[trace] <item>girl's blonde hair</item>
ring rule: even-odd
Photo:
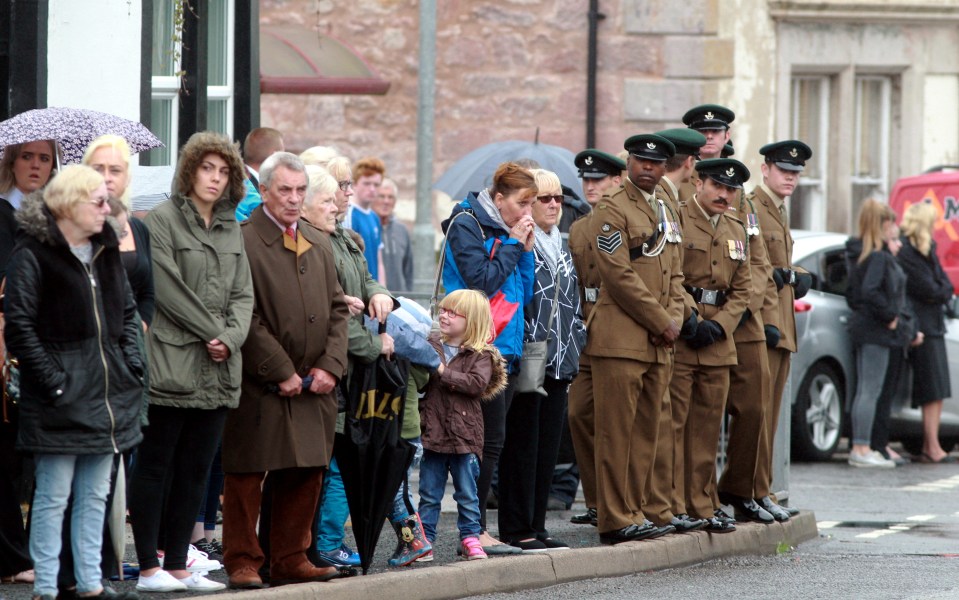
[[[902,232],[908,239],[913,247],[920,251],[923,256],[928,256],[931,249],[933,228],[938,216],[938,210],[930,202],[920,202],[910,206],[904,213],[901,225]]]
[[[467,289],[461,289],[452,292],[445,296],[439,304],[440,307],[465,316],[466,328],[461,345],[478,352],[488,349],[492,337],[493,327],[493,321],[489,302],[486,296],[479,291]]]
[[[555,190],[562,194],[562,186],[559,178],[554,172],[544,169],[531,169],[530,171],[533,175],[539,193],[544,193]]]
[[[129,145],[125,138],[114,134],[106,134],[100,136],[92,141],[87,147],[82,158],[81,164],[89,166],[92,160],[93,154],[102,147],[109,147],[113,149],[125,164],[127,172],[127,184],[119,200],[125,210],[129,211],[130,207],[130,191],[131,175],[130,171],[131,157]]]
[[[874,199],[870,198],[864,201],[860,209],[859,220],[859,234],[862,241],[862,251],[856,263],[861,263],[873,252],[882,250],[885,245],[885,236],[884,227],[888,221],[894,222],[896,217],[895,213],[888,205],[881,203]]]

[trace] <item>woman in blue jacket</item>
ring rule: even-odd
[[[455,206],[449,219],[442,223],[447,239],[443,282],[446,293],[465,288],[480,290],[490,298],[494,319],[495,335],[494,344],[506,360],[510,374],[515,373],[522,353],[525,326],[523,307],[533,299],[534,277],[534,222],[532,216],[532,205],[537,194],[536,180],[529,171],[514,163],[503,163],[494,173],[492,186],[477,193],[470,193],[466,199]],[[506,390],[482,405],[484,420],[484,443],[480,474],[477,484],[483,532],[480,539],[487,554],[515,553],[517,549],[497,541],[488,534],[485,503],[505,438],[505,418],[513,393],[513,376]]]

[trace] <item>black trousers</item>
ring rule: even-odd
[[[534,393],[520,394],[513,399],[506,417],[506,436],[499,468],[499,536],[509,543],[530,538],[549,536],[545,524],[550,489],[561,442],[563,422],[566,414],[569,382],[552,379],[547,376],[544,382],[547,397]]]
[[[10,405],[8,409],[11,423],[3,423],[0,418],[0,576],[10,576],[32,568],[32,561],[29,555],[27,534],[20,506],[21,495],[19,485],[22,474],[22,457],[15,449],[17,430],[17,421],[16,408]]]
[[[200,506],[204,499],[212,460],[220,442],[227,414],[227,408],[204,410],[151,405],[149,409],[149,425],[144,432],[144,438],[140,446],[130,492],[130,508],[136,549],[141,571],[159,566],[157,547],[160,523],[163,513],[166,487],[165,480],[169,477],[169,501],[166,507],[165,552],[164,569],[169,570],[185,569],[187,549]]]
[[[481,403],[484,422],[484,440],[483,453],[477,485],[477,494],[481,516],[481,526],[484,532],[488,530],[486,504],[492,482],[493,476],[496,471],[504,445],[506,433],[506,416],[513,397],[515,380],[515,376],[510,376],[507,388],[493,399]]]

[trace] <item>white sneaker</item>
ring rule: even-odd
[[[187,570],[193,573],[205,573],[216,570],[223,568],[220,561],[209,559],[207,554],[197,549],[194,545],[190,544],[187,555],[186,566]]]
[[[161,569],[151,576],[140,575],[136,587],[136,591],[147,592],[166,592],[185,591],[189,588],[185,583],[175,578],[167,572]]]
[[[893,468],[897,465],[893,461],[885,458],[878,451],[871,450],[866,453],[861,455],[850,451],[848,460],[848,464],[855,467],[868,468]]]
[[[226,589],[226,584],[210,580],[198,572],[194,572],[190,576],[177,580],[184,584],[189,591],[216,591]]]

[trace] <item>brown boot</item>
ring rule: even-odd
[[[238,569],[234,572],[230,574],[228,586],[231,589],[262,589],[268,587],[259,576],[256,569],[246,566]]]
[[[271,570],[271,585],[276,586],[307,582],[322,582],[331,580],[340,576],[340,571],[333,567],[328,567],[320,568],[307,563],[287,571],[278,572],[276,568]]]

